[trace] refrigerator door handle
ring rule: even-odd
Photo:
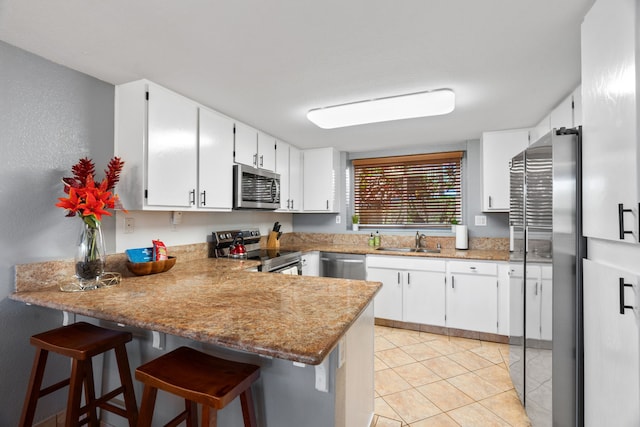
[[[624,315],[625,313],[625,309],[634,309],[634,307],[629,305],[625,305],[625,299],[624,288],[627,287],[633,287],[633,285],[631,284],[626,284],[624,280],[624,278],[620,277],[619,280],[619,286],[620,314]]]

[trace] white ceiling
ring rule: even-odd
[[[57,0],[0,0],[0,40],[116,85],[145,77],[301,148],[331,146],[351,152],[456,142],[479,138],[482,131],[533,126],[580,83],[580,23],[594,0],[269,0]],[[456,92],[456,110],[449,115],[329,130],[319,129],[305,118],[309,109],[341,103],[448,87]]]

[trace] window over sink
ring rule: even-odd
[[[461,161],[464,151],[357,159],[353,160],[354,202],[354,213],[360,216],[360,225],[403,227],[451,225],[449,224],[461,221],[462,190],[461,179]]]

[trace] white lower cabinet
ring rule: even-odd
[[[367,256],[367,280],[382,282],[382,287],[375,299],[375,316],[379,318],[440,326],[444,326],[445,320],[445,280],[446,262],[441,260],[433,260],[410,257],[378,256]]]
[[[304,252],[301,257],[302,267],[302,276],[319,276],[319,264],[320,260],[319,251]]]
[[[447,286],[446,301],[446,327],[490,333],[498,333],[498,297],[499,285],[497,264],[493,263],[466,261],[448,261],[449,281]]]
[[[638,285],[638,273],[623,270],[590,260],[583,260],[584,335],[584,418],[586,427],[607,426],[640,426],[640,382],[639,317],[637,301]]]

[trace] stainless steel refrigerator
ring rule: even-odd
[[[585,248],[581,230],[580,149],[581,129],[563,129],[548,133],[512,159],[510,172],[510,342],[509,370],[515,389],[534,427],[573,427],[582,425],[582,288],[581,261]]]

